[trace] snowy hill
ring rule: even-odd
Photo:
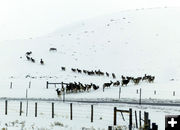
[[[179,17],[180,9],[176,8],[153,8],[151,9],[141,9],[125,11],[115,14],[92,19],[80,22],[58,30],[55,32],[43,37],[36,38],[32,38],[25,40],[9,41],[0,43],[0,69],[1,85],[7,85],[11,81],[22,79],[29,81],[30,79],[25,76],[30,76],[42,81],[45,87],[45,80],[57,81],[55,82],[62,81],[68,82],[73,81],[82,81],[86,83],[94,82],[102,85],[103,82],[109,82],[113,78],[92,76],[91,77],[80,74],[75,74],[71,72],[71,68],[75,68],[91,70],[97,70],[99,69],[103,71],[116,74],[118,81],[122,75],[131,76],[142,76],[146,73],[156,76],[155,85],[158,86],[162,86],[172,84],[171,79],[174,79],[173,84],[175,86],[179,84],[180,68],[180,40],[179,36],[180,32],[180,15]],[[28,51],[32,51],[32,57],[36,60],[35,64],[27,60],[25,54]],[[57,52],[50,52],[49,48],[57,48]],[[61,71],[61,66],[67,67],[65,72]],[[40,61],[41,57],[45,63],[44,65],[40,65]]]
[[[139,110],[151,112],[150,119],[158,124],[159,129],[164,129],[164,119],[165,115],[173,115],[179,113],[179,107],[173,107],[172,103],[180,103],[180,91],[179,87],[180,83],[180,30],[180,9],[176,8],[153,8],[151,9],[141,9],[125,11],[119,13],[92,19],[67,26],[45,36],[36,38],[31,38],[24,40],[8,41],[0,43],[0,101],[1,108],[4,108],[4,100],[8,99],[8,113],[19,114],[19,101],[23,100],[23,114],[22,118],[4,115],[4,111],[0,111],[0,113],[3,118],[2,127],[11,127],[11,123],[7,126],[7,122],[15,121],[17,123],[22,120],[27,124],[22,124],[21,129],[26,128],[32,129],[36,124],[36,128],[43,127],[52,129],[61,128],[51,124],[61,120],[62,129],[81,129],[85,126],[91,128],[101,129],[106,129],[108,125],[112,125],[113,114],[112,111],[114,106],[121,109],[127,109],[132,108],[138,112]],[[58,97],[54,85],[50,86],[46,90],[46,81],[53,82],[70,82],[93,83],[101,87],[97,90],[93,90],[89,91],[66,94],[66,100],[108,101],[112,102],[108,104],[89,103],[85,104],[73,103],[73,121],[69,121],[69,102],[58,102],[62,97]],[[145,73],[156,76],[154,83],[150,83],[142,81],[137,85],[131,82],[127,86],[121,88],[120,101],[119,98],[119,87],[114,87],[106,88],[104,93],[102,86],[105,82],[121,80],[121,75],[138,77],[139,76],[144,76]],[[89,70],[100,70],[110,74],[115,73],[117,79],[105,76],[99,76],[95,75],[91,76],[83,73],[73,73],[70,68],[75,68]],[[164,103],[171,106],[164,106],[138,105],[140,94],[140,87],[142,91],[142,102],[149,103],[156,103],[160,105]],[[93,104],[95,108],[95,116],[96,122],[90,123],[90,113],[88,113],[90,104]],[[55,104],[55,110],[56,116],[55,120],[50,118],[51,108],[51,102],[57,101]],[[38,117],[32,118],[34,111],[34,102],[38,101],[38,111],[42,111],[38,115]],[[31,57],[35,59],[35,64],[26,59],[26,52],[32,51]],[[116,103],[121,102],[138,103],[134,105]],[[56,48],[58,51],[49,51],[51,48]],[[40,65],[40,59],[43,59],[44,65]],[[28,117],[24,118],[27,111],[30,113]],[[27,97],[29,101],[29,109],[26,103]],[[66,67],[65,71],[60,70],[62,66]],[[127,122],[118,123],[128,126]],[[31,87],[29,89],[29,83],[31,83]],[[16,125],[16,129],[20,128],[20,124],[18,128]],[[82,114],[85,118],[81,118]],[[46,104],[49,100],[49,105]],[[57,85],[56,87],[62,87]],[[12,128],[14,130],[14,124]]]

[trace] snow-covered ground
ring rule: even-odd
[[[73,118],[74,119],[70,120],[70,103],[54,102],[54,111],[55,115],[52,119],[52,113],[51,102],[37,102],[37,117],[35,117],[35,102],[28,102],[28,116],[26,116],[26,102],[22,102],[22,114],[20,117],[19,114],[20,102],[16,101],[8,101],[8,110],[7,115],[5,115],[4,102],[0,102],[0,107],[3,108],[0,112],[1,118],[3,119],[1,122],[1,128],[8,128],[8,130],[21,129],[49,129],[47,130],[54,129],[52,130],[65,129],[78,130],[83,128],[94,129],[106,130],[108,127],[113,125],[113,113],[114,107],[123,110],[129,110],[131,107],[133,111],[133,128],[135,128],[135,110],[138,116],[140,110],[142,113],[141,117],[144,118],[144,111],[149,112],[151,121],[161,125],[158,126],[159,130],[163,130],[165,126],[165,115],[178,114],[180,110],[179,111],[179,107],[171,107],[141,106],[121,104],[92,104],[94,108],[93,118],[93,122],[91,122],[91,104],[82,103],[73,103]],[[123,114],[125,122],[119,112],[117,115],[117,125],[120,125],[123,129],[127,129],[129,122],[129,114]],[[142,123],[143,125],[143,120]]]
[[[147,100],[169,100],[175,102],[180,100],[180,92],[179,88],[180,82],[180,47],[179,43],[180,25],[179,27],[180,17],[180,8],[153,8],[151,9],[141,9],[125,11],[119,13],[88,20],[77,23],[71,26],[65,27],[58,30],[43,37],[39,37],[34,39],[30,39],[13,41],[8,41],[0,43],[0,98],[26,98],[26,89],[28,92],[28,98],[58,99],[54,85],[49,86],[50,88],[46,90],[46,81],[53,82],[70,82],[95,83],[101,87],[97,90],[92,90],[89,92],[67,94],[65,98],[74,99],[90,100],[95,99],[119,99],[119,87],[114,87],[106,88],[104,93],[102,87],[103,83],[112,81],[121,80],[121,75],[138,77],[148,73],[156,77],[154,83],[141,82],[138,86],[131,83],[124,87],[121,88],[121,98],[127,100],[139,100],[139,90],[142,89],[142,99]],[[162,129],[164,126],[162,122],[165,114],[177,114],[180,108],[172,107],[157,107],[133,106],[134,109],[149,110],[152,121],[158,123]],[[84,126],[106,129],[108,125],[112,125],[112,118],[109,118],[106,123],[99,124],[93,123],[79,124],[79,119],[71,121],[67,120],[61,122],[69,129],[79,129]],[[102,71],[116,74],[116,79],[104,76],[90,76],[83,74],[73,73],[70,68],[75,68],[91,70],[102,70]],[[18,117],[18,121],[24,121],[28,124],[34,124],[26,122],[30,121],[31,122],[37,119],[37,121],[34,126],[41,126],[38,122],[43,122],[44,118],[40,121],[40,117],[36,118],[22,118]],[[58,117],[54,119],[48,119],[45,126],[42,126],[51,129],[51,122],[54,129],[54,122],[61,119],[63,117]],[[35,64],[27,60],[25,54],[28,51],[32,51],[32,57],[36,60]],[[17,118],[3,115],[4,122],[14,119]],[[57,52],[50,52],[49,48],[57,48]],[[119,106],[124,109],[131,107],[132,106],[127,105]],[[45,64],[41,66],[40,61],[41,57]],[[62,66],[66,67],[66,71],[61,70]],[[102,105],[102,109],[97,112],[104,111],[104,105]],[[32,126],[25,125],[28,129]],[[29,89],[29,83],[31,80],[31,86]],[[10,82],[12,82],[12,88],[10,88]],[[63,108],[67,104],[61,104]],[[112,108],[107,110],[112,112]],[[155,90],[157,94],[153,94]],[[174,91],[176,95],[172,95]]]

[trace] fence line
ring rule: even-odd
[[[89,122],[93,122],[100,121],[101,120],[105,122],[109,122],[108,125],[112,124],[113,114],[113,107],[100,107],[95,105],[79,105],[79,104],[74,106],[73,103],[66,103],[62,106],[53,102],[44,103],[38,102],[29,102],[28,107],[28,117],[35,117],[37,118],[43,115],[49,116],[49,118],[55,118],[59,116],[61,116],[67,118],[67,117],[71,120],[77,120],[77,118],[86,119],[88,120],[89,118]],[[17,102],[5,100],[4,102],[5,114],[6,116],[14,114],[21,116],[27,116],[25,115],[26,107],[26,102],[24,101]],[[136,111],[134,111],[135,113],[134,115],[132,109],[129,109],[130,113],[130,119],[129,117],[130,126],[128,127],[133,128],[133,122],[136,123],[136,127],[138,127],[137,124],[137,116]],[[124,119],[126,119],[125,124],[128,120],[127,117]],[[123,112],[128,112],[124,110],[123,110]],[[82,110],[82,108],[85,109],[86,110]],[[2,107],[1,105],[0,103],[0,107]],[[0,111],[0,115],[2,114]],[[81,106],[82,106],[84,107],[81,108]],[[117,114],[116,119],[118,116]],[[13,105],[13,110],[12,108]],[[112,112],[107,112],[110,111]]]

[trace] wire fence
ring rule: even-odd
[[[75,103],[72,104],[72,113],[71,110],[71,103],[50,102],[45,102],[25,101],[21,101],[3,100],[5,101],[0,101],[0,115],[12,116],[17,117],[17,116],[24,117],[28,117],[33,118],[31,117],[40,118],[38,117],[45,118],[49,118],[71,120],[71,116],[72,116],[72,120],[80,120],[84,122],[95,122],[106,126],[113,125],[113,121],[114,117],[113,112],[114,114],[113,108],[114,110],[113,106],[104,106],[96,104],[83,104]],[[124,117],[125,120],[123,122],[122,115],[118,113],[116,118],[118,118],[117,123],[121,125],[128,125],[129,119],[128,115],[125,114]],[[51,104],[54,104],[54,108],[52,107],[53,105]],[[93,112],[92,109],[92,105],[93,105]],[[134,118],[134,114],[133,113],[133,118]],[[22,102],[22,107],[21,105]],[[36,106],[37,103],[37,108]],[[133,120],[134,123],[134,119]]]

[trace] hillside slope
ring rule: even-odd
[[[46,36],[33,39],[12,41],[4,42],[0,44],[0,60],[1,58],[0,66],[1,78],[8,78],[12,76],[14,78],[25,78],[27,75],[40,77],[43,76],[47,78],[49,76],[61,78],[63,80],[67,79],[71,80],[75,80],[71,73],[70,69],[75,68],[86,69],[90,70],[101,69],[102,71],[113,72],[119,77],[122,75],[135,76],[142,76],[146,73],[151,74],[156,76],[156,82],[161,82],[165,83],[171,79],[179,80],[180,72],[180,40],[179,36],[180,32],[180,15],[179,17],[180,9],[176,8],[155,8],[153,9],[145,9],[125,11],[115,14],[89,20],[77,23],[71,26],[60,29],[53,33],[49,34]],[[36,61],[36,63],[32,63],[26,59],[25,54],[28,51],[33,51],[32,56]],[[61,66],[65,66],[69,71],[65,72],[61,72]],[[57,48],[57,52],[48,52],[51,47]],[[42,58],[46,64],[44,66],[40,65],[39,61]],[[106,77],[106,81],[110,81]]]

